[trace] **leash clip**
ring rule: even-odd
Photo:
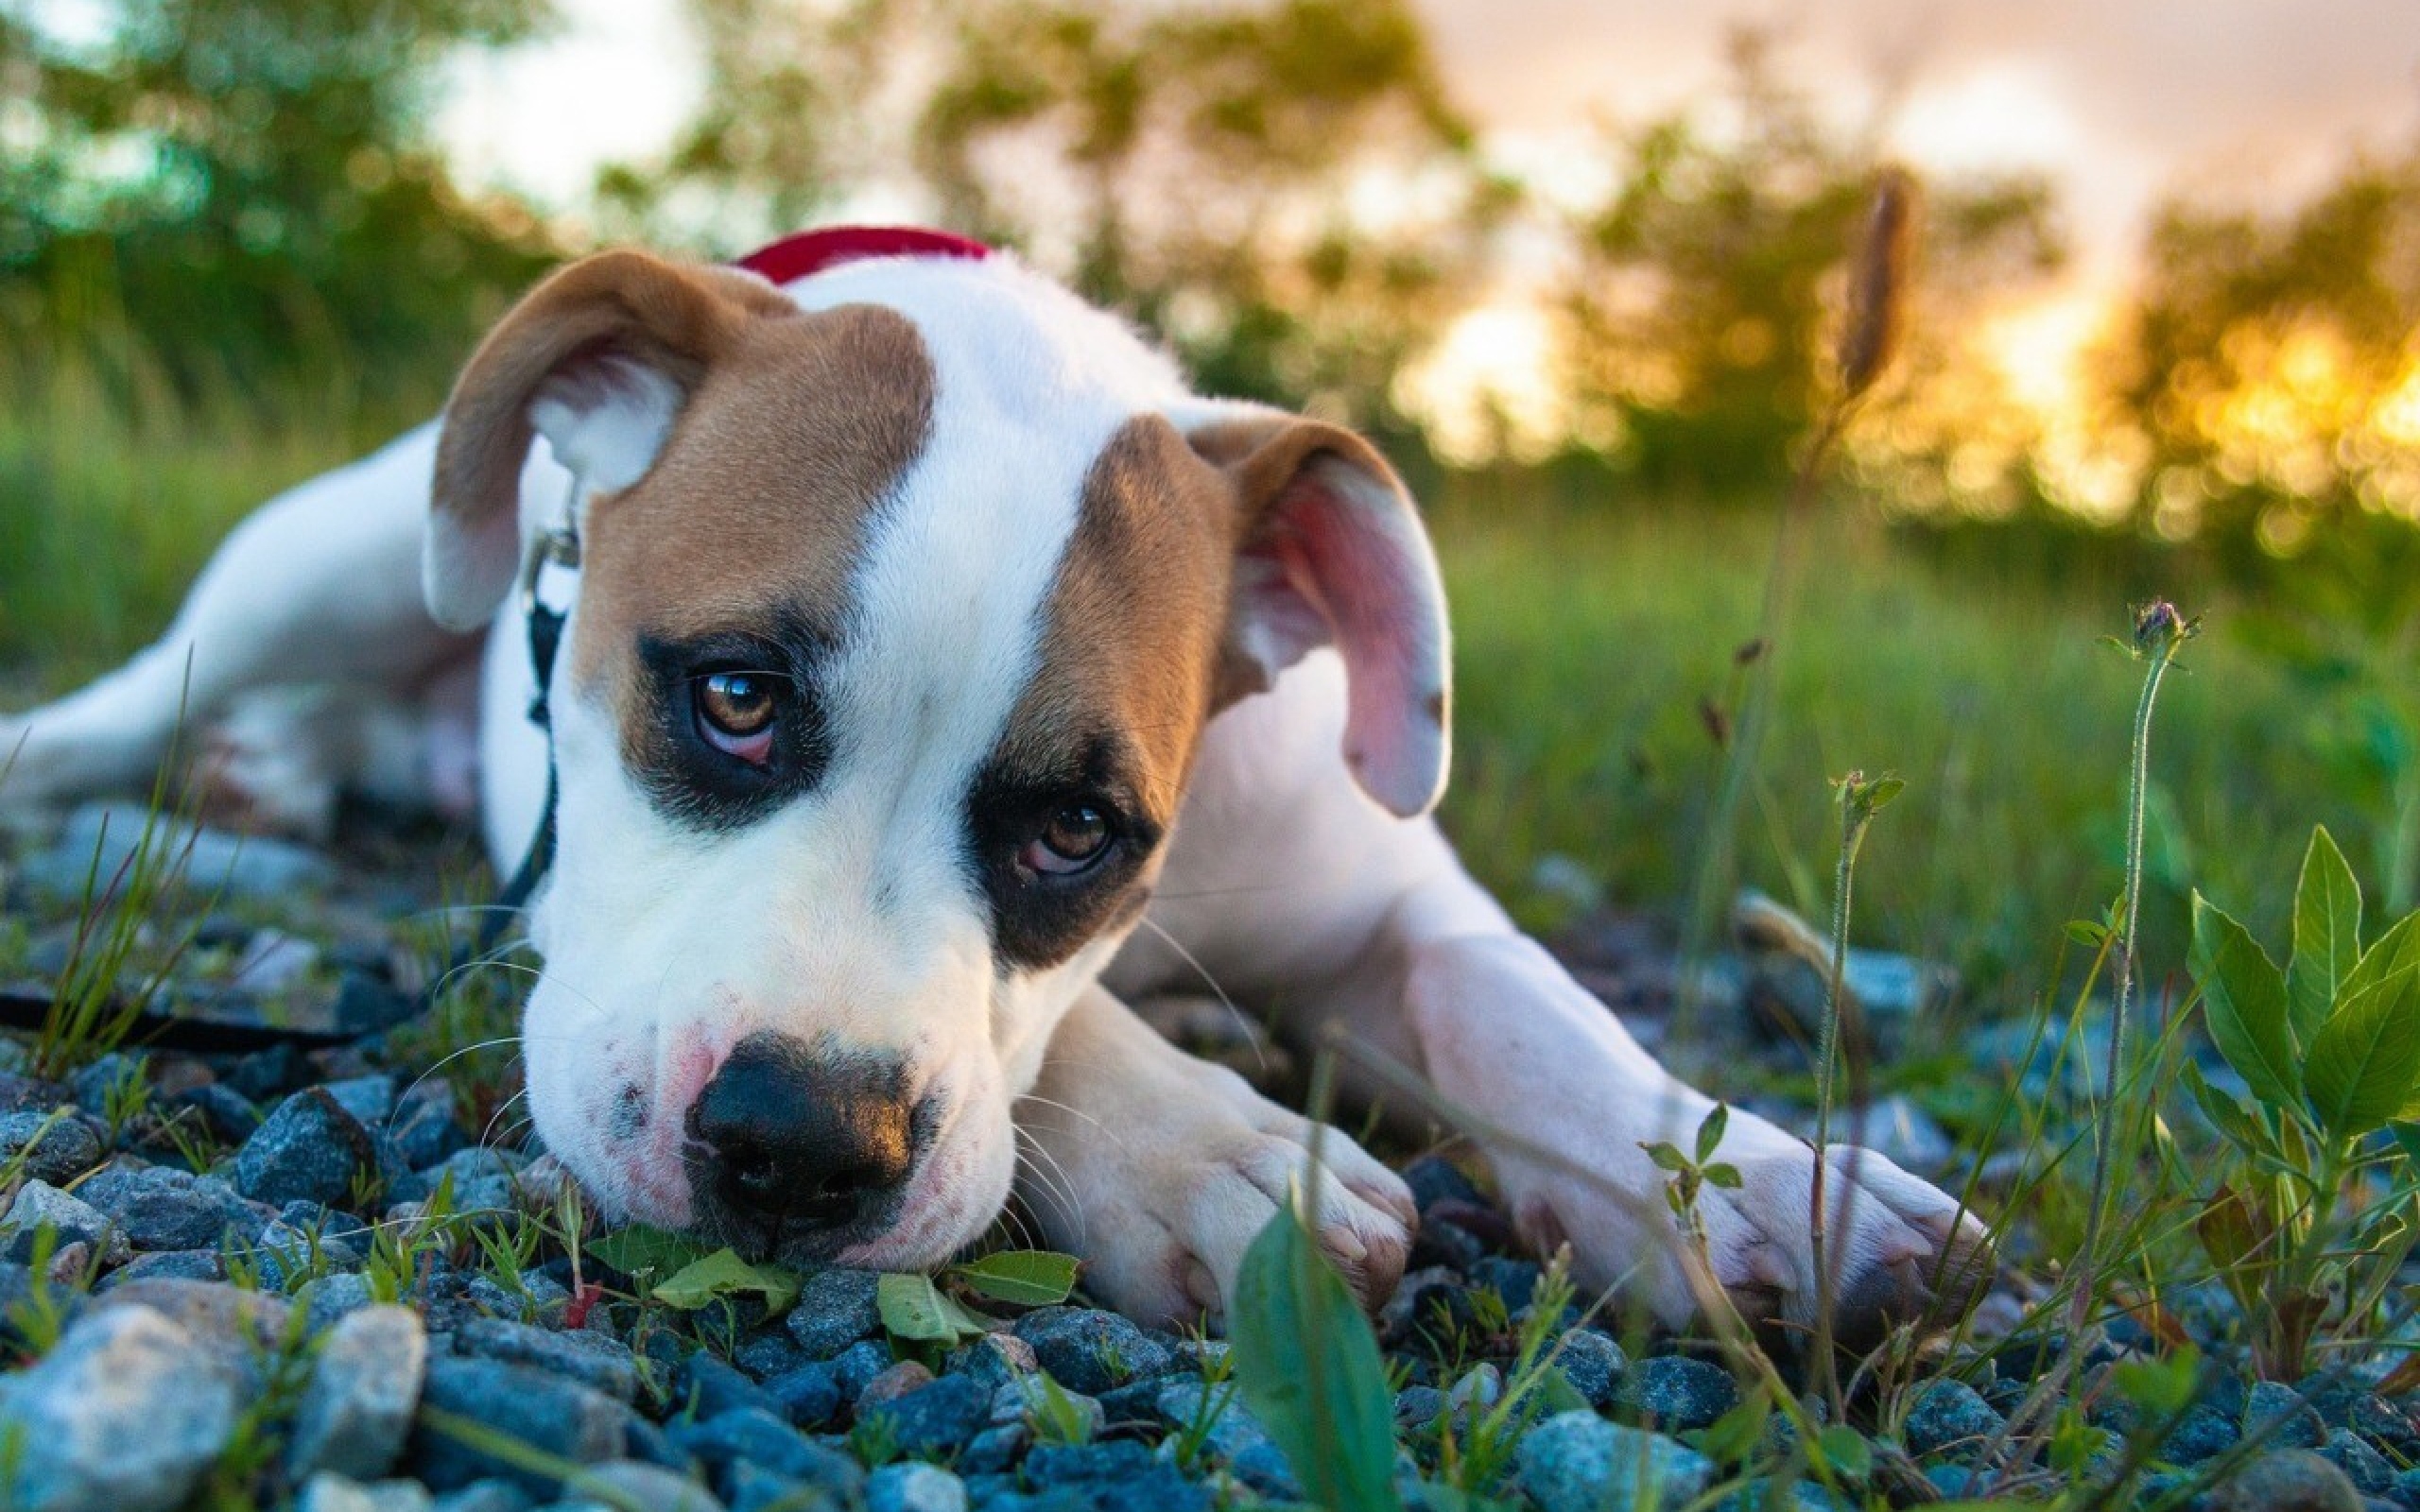
[[[524,556],[516,584],[518,609],[526,619],[543,611],[538,590],[544,568],[550,564],[576,571],[581,563],[581,545],[576,529],[569,520],[536,533]]]
[[[549,702],[555,662],[568,612],[545,606],[539,593],[540,581],[547,564],[577,571],[581,561],[581,547],[578,532],[576,507],[578,485],[575,481],[561,522],[534,535],[525,554],[517,582],[518,610],[525,620],[536,691],[527,713],[532,723],[543,729],[550,728]]]

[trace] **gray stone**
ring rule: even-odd
[[[1032,1347],[1040,1365],[1065,1386],[1097,1397],[1131,1380],[1146,1379],[1168,1372],[1175,1363],[1171,1352],[1125,1317],[1107,1311],[1050,1306],[1028,1314],[1015,1323],[1014,1333]]]
[[[821,1427],[837,1415],[843,1400],[830,1362],[816,1362],[762,1382],[763,1391],[773,1400],[791,1423],[802,1428]]]
[[[1171,1462],[1161,1460],[1144,1446],[1129,1439],[1080,1445],[1038,1445],[1028,1453],[1022,1468],[1023,1477],[1045,1494],[1061,1487],[1080,1492],[1084,1502],[1099,1507],[1151,1508],[1156,1512],[1207,1512],[1212,1503],[1210,1489],[1200,1482],[1186,1480]],[[1002,1504],[980,1496],[973,1498],[989,1508]],[[1042,1505],[1062,1505],[1045,1500]]]
[[[320,948],[306,940],[275,929],[263,929],[253,933],[231,965],[227,986],[248,993],[267,995],[281,994],[302,984],[320,963]]]
[[[94,1175],[79,1186],[77,1195],[111,1216],[135,1248],[147,1250],[214,1248],[220,1246],[231,1230],[249,1237],[276,1212],[265,1205],[249,1202],[225,1180],[164,1167],[131,1165],[122,1160]]]
[[[1704,1494],[1717,1470],[1712,1461],[1670,1438],[1606,1421],[1591,1412],[1574,1410],[1550,1418],[1522,1439],[1516,1457],[1520,1484],[1544,1512],[1601,1512],[1610,1506],[1633,1509],[1676,1508]]]
[[[1731,1376],[1714,1364],[1685,1356],[1668,1354],[1633,1363],[1614,1391],[1614,1403],[1662,1430],[1684,1432],[1707,1427],[1738,1403],[1737,1385]]]
[[[739,1463],[748,1463],[788,1481],[812,1486],[849,1500],[862,1492],[866,1471],[848,1454],[803,1435],[774,1416],[759,1409],[746,1408],[720,1413],[710,1418],[671,1424],[666,1433],[674,1445],[719,1470]],[[741,1501],[725,1486],[726,1501]]]
[[[2192,1407],[2169,1433],[2161,1447],[2161,1457],[2171,1463],[2182,1465],[2197,1464],[2233,1448],[2241,1436],[2238,1427],[2229,1416],[2207,1403]]]
[[[357,1185],[377,1178],[381,1166],[375,1143],[366,1127],[322,1089],[311,1088],[286,1098],[243,1146],[236,1159],[236,1187],[245,1196],[278,1206],[301,1199],[334,1206],[344,1205]]]
[[[2249,1391],[2243,1423],[2245,1435],[2260,1435],[2270,1449],[2316,1448],[2325,1441],[2326,1427],[2317,1412],[2293,1388],[2274,1382],[2256,1382]]]
[[[635,1460],[624,1459],[593,1468],[588,1473],[600,1489],[627,1501],[628,1504],[646,1507],[651,1512],[724,1512],[723,1503],[708,1490],[670,1469]]]
[[[95,1289],[106,1290],[139,1281],[168,1279],[216,1282],[227,1280],[225,1253],[216,1249],[158,1250],[135,1255],[131,1260],[101,1277]]]
[[[72,1243],[81,1243],[98,1247],[109,1263],[124,1260],[131,1247],[106,1214],[76,1196],[42,1180],[27,1180],[0,1219],[0,1258],[26,1264],[33,1260],[42,1231],[47,1228],[54,1237],[53,1252]]]
[[[2253,1460],[2211,1490],[2205,1503],[2211,1512],[2364,1512],[2364,1499],[2341,1469],[2321,1455],[2305,1450],[2288,1450],[2268,1453]]]
[[[62,1111],[36,1111],[31,1109],[0,1115],[0,1169],[18,1161],[24,1176],[55,1185],[63,1185],[99,1163],[105,1155],[99,1136],[80,1119]]]
[[[130,1306],[104,1311],[74,1324],[52,1353],[18,1376],[0,1381],[0,1442],[13,1443],[13,1482],[0,1500],[18,1512],[167,1512],[182,1504],[231,1440],[238,1412],[237,1382],[188,1332],[156,1311]]]
[[[1413,1433],[1424,1433],[1448,1409],[1449,1401],[1445,1393],[1432,1386],[1411,1385],[1398,1392],[1393,1400],[1392,1416],[1399,1428]]]
[[[2395,1469],[2379,1452],[2349,1429],[2338,1428],[2331,1431],[2326,1443],[2318,1452],[2342,1471],[2358,1491],[2368,1497],[2386,1496],[2395,1485]]]
[[[383,1074],[372,1074],[326,1082],[320,1088],[365,1127],[375,1128],[385,1124],[394,1110],[398,1091],[395,1078]]]
[[[1946,1452],[1973,1452],[1980,1450],[2005,1427],[2005,1418],[1972,1387],[1955,1380],[1940,1379],[1926,1385],[1917,1394],[1906,1417],[1903,1432],[1908,1451],[1920,1456]]]
[[[1617,1386],[1630,1366],[1625,1351],[1610,1337],[1593,1329],[1582,1328],[1564,1333],[1552,1352],[1551,1362],[1592,1406],[1602,1408],[1614,1401]]]
[[[878,1339],[870,1339],[849,1347],[831,1361],[835,1382],[844,1400],[854,1401],[871,1381],[892,1364],[894,1357],[888,1342]]]
[[[527,1512],[531,1503],[519,1487],[509,1482],[493,1479],[482,1480],[438,1497],[431,1512]]]
[[[225,901],[271,899],[323,891],[336,880],[332,865],[314,852],[280,840],[187,826],[163,815],[154,819],[142,805],[124,802],[89,803],[75,810],[56,844],[27,859],[18,876],[29,890],[63,900],[82,898],[88,877],[96,877],[95,887],[106,887],[141,848],[155,866],[180,865],[188,883]]]
[[[910,1462],[888,1465],[873,1471],[866,1486],[866,1512],[965,1512],[969,1505],[966,1487],[956,1474],[933,1465]]]
[[[323,1469],[358,1481],[384,1475],[400,1455],[408,1433],[427,1365],[427,1342],[418,1314],[398,1305],[373,1305],[345,1314],[324,1335],[296,1413],[286,1450],[289,1470],[300,1477]]]
[[[337,1272],[315,1279],[302,1286],[295,1298],[305,1309],[308,1332],[317,1335],[347,1315],[372,1305],[377,1298],[367,1277],[355,1272]]]
[[[432,1512],[429,1492],[413,1481],[388,1481],[367,1486],[333,1473],[323,1472],[312,1476],[303,1486],[294,1503],[294,1512]]]
[[[532,1368],[488,1359],[440,1356],[429,1360],[422,1405],[556,1457],[584,1464],[601,1463],[622,1454],[628,1409],[615,1400],[572,1381]],[[490,1476],[512,1481],[534,1497],[552,1494],[555,1479],[493,1456],[429,1419],[424,1410],[416,1419],[408,1445],[409,1464],[422,1480],[436,1490],[450,1490]]]
[[[1172,1430],[1198,1435],[1201,1443],[1224,1461],[1231,1462],[1254,1446],[1269,1440],[1267,1429],[1247,1406],[1234,1382],[1213,1384],[1201,1381],[1189,1380],[1171,1383],[1160,1391],[1154,1407],[1161,1421]]]
[[[1060,1386],[1039,1371],[1014,1378],[992,1389],[988,1422],[994,1426],[1030,1420],[1051,1433],[1080,1438],[1091,1438],[1106,1426],[1107,1415],[1099,1400]],[[1062,1418],[1073,1418],[1072,1426]]]
[[[811,1361],[830,1360],[881,1328],[877,1299],[878,1277],[874,1272],[836,1267],[821,1271],[804,1280],[799,1299],[787,1316],[785,1326]]]
[[[990,1388],[999,1386],[1041,1369],[1039,1361],[1031,1347],[1012,1333],[994,1332],[985,1334],[953,1352],[945,1367],[944,1374],[967,1374]]]
[[[455,1332],[457,1347],[461,1353],[536,1366],[569,1378],[625,1401],[634,1400],[640,1384],[635,1361],[628,1346],[606,1334],[588,1331],[556,1332],[495,1317],[472,1320]]]
[[[872,1408],[860,1410],[860,1421],[884,1423],[894,1446],[904,1453],[920,1456],[943,1454],[957,1450],[990,1424],[991,1393],[970,1378],[959,1376],[940,1379]]]

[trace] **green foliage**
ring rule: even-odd
[[[2282,972],[2240,923],[2196,894],[2191,965],[2213,1041],[2251,1090],[2257,1107],[2248,1109],[2192,1072],[2188,1091],[2234,1156],[2234,1167],[2203,1206],[2194,1227],[2204,1248],[2255,1323],[2256,1351],[2265,1369],[2289,1378],[2299,1375],[2313,1344],[2329,1332],[2369,1327],[2387,1281],[2414,1241],[2399,1209],[2420,1184],[2402,1139],[2378,1146],[2371,1138],[2420,1111],[2420,913],[2406,917],[2361,948],[2361,891],[2325,827],[2313,832],[2292,899],[2293,955]]]
[[[749,1294],[761,1297],[769,1314],[780,1315],[796,1303],[801,1285],[798,1276],[778,1266],[752,1264],[742,1260],[732,1250],[726,1247],[698,1259],[657,1283],[648,1294],[651,1299],[689,1312],[716,1302]]]
[[[929,1276],[916,1273],[882,1275],[877,1283],[877,1302],[884,1328],[897,1339],[948,1348],[983,1335],[993,1321],[944,1293]]]
[[[1392,1512],[1402,1505],[1394,1486],[1392,1400],[1375,1338],[1343,1281],[1325,1259],[1299,1209],[1299,1194],[1270,1221],[1246,1251],[1228,1312],[1236,1378],[1247,1403],[1267,1428],[1312,1502],[1337,1512]]]

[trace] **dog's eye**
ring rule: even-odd
[[[1035,875],[1068,876],[1087,870],[1107,852],[1115,837],[1115,830],[1105,812],[1090,804],[1078,803],[1062,808],[1053,815],[1037,836],[1026,845],[1017,858],[1022,868]]]
[[[719,751],[762,766],[769,758],[778,706],[775,678],[759,672],[731,671],[707,675],[692,680],[695,712],[700,735]]]

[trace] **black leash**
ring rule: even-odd
[[[547,783],[540,822],[520,864],[490,907],[484,910],[471,937],[453,951],[444,968],[427,982],[399,1023],[429,1010],[455,975],[486,960],[495,949],[510,918],[523,912],[552,866],[556,850],[558,783],[551,730],[550,698],[553,675],[567,615],[544,603],[538,591],[546,565],[578,570],[581,553],[573,516],[577,485],[562,524],[538,535],[526,554],[517,579],[518,600],[525,622],[536,690],[527,715],[547,737]],[[185,1052],[211,1054],[247,1054],[282,1045],[316,1050],[349,1043],[379,1029],[343,1031],[250,1022],[167,1012],[147,1005],[135,1019],[127,1042]],[[39,1033],[46,1026],[56,1005],[56,993],[36,986],[0,985],[0,1027]]]

